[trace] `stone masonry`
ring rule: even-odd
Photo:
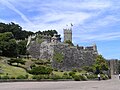
[[[97,48],[97,46],[95,45],[87,47],[80,46],[76,45],[78,46],[71,46],[60,41],[60,37],[58,35],[54,35],[52,39],[51,37],[51,42],[47,42],[47,39],[42,42],[43,43],[39,43],[36,41],[37,37],[35,40],[31,41],[28,47],[28,50],[30,54],[33,57],[31,58],[42,59],[47,59],[51,61],[53,68],[61,70],[72,70],[74,68],[81,68],[83,66],[89,66],[93,64],[97,55],[98,55]],[[57,61],[55,56],[57,53],[59,57],[59,53],[61,57],[62,55],[62,59],[60,56]],[[72,40],[71,38],[67,38],[67,41],[68,39]],[[66,39],[66,38],[63,39],[65,39],[64,42]]]

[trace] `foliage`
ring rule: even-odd
[[[87,77],[83,75],[76,75],[72,78],[76,81],[86,81],[87,79]]]
[[[0,47],[1,55],[11,57],[17,56],[18,52],[17,54],[17,44],[14,38],[13,39],[13,34],[10,32],[6,32],[4,33],[0,33]]]
[[[41,31],[43,32],[40,31],[36,32],[37,34],[46,35],[50,35],[51,37],[55,36],[53,35],[59,33],[55,30],[48,30],[46,31]]]
[[[2,23],[0,23],[0,33],[11,32],[13,35],[15,39],[19,40],[23,40],[28,37],[28,36],[33,34],[33,32],[29,31],[22,30],[22,26],[21,28],[19,25],[12,22],[8,24]]]
[[[108,69],[108,65],[106,61],[102,56],[103,55],[98,55],[95,61],[95,64],[93,65],[95,69],[95,73],[97,74],[102,72],[103,71],[107,71]]]
[[[70,40],[66,40],[65,43],[69,44],[70,46],[74,46],[74,45]]]
[[[9,79],[11,78],[7,75],[3,76],[2,75],[1,79]]]
[[[102,80],[106,80],[110,78],[105,74],[101,74],[101,78]]]
[[[73,71],[69,72],[69,76],[75,77],[73,76],[75,76],[75,72],[71,72]]]
[[[52,69],[48,67],[43,66],[39,66],[37,67],[33,67],[30,71],[29,69],[29,73],[34,75],[45,74],[50,74],[52,71]]]
[[[93,79],[97,78],[97,75],[91,74],[89,75],[87,75],[88,80],[89,79]]]
[[[54,60],[60,63],[63,61],[64,57],[62,53],[55,52],[53,57],[53,61]]]
[[[25,61],[20,58],[14,58],[16,59],[13,58],[9,60],[8,59],[8,64],[12,65],[13,63],[17,63],[17,65],[22,64],[24,65],[26,61]]]
[[[57,80],[62,78],[58,75],[52,74],[51,76],[50,74],[50,79]]]
[[[85,66],[83,67],[82,68],[82,69],[88,72],[93,72],[94,70],[92,66]]]
[[[43,79],[43,76],[41,75],[35,75],[31,78],[34,79],[39,80]]]
[[[22,75],[20,75],[15,78],[17,79],[27,79],[29,77]]]
[[[18,42],[18,47],[17,45],[18,53],[21,55],[26,55],[27,54],[26,50],[27,51],[26,45],[27,41],[25,40],[21,40],[23,41]]]
[[[75,68],[72,69],[73,72],[77,72],[77,69]]]

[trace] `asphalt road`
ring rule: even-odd
[[[15,82],[9,83],[11,82],[4,83],[0,83],[0,90],[120,90],[120,79],[119,81],[118,76],[113,76],[113,79],[109,80],[95,81],[66,81],[50,82]]]

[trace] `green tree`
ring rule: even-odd
[[[18,43],[18,53],[21,55],[26,55],[27,53],[26,43],[28,43],[24,40],[23,40],[19,42]]]
[[[13,34],[10,32],[7,32],[0,34],[0,51],[2,52],[1,55],[11,57],[17,56],[18,52],[17,54],[17,45],[16,41],[13,37]]]
[[[103,55],[98,55],[95,61],[94,68],[95,66],[96,74],[97,74],[103,71],[107,71],[108,69],[108,65],[106,61],[102,56]]]

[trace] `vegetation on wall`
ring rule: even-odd
[[[60,63],[63,61],[64,57],[65,56],[61,53],[55,52],[53,57],[53,61],[54,60]]]
[[[70,40],[66,40],[65,43],[69,44],[70,46],[74,46],[74,45]]]

